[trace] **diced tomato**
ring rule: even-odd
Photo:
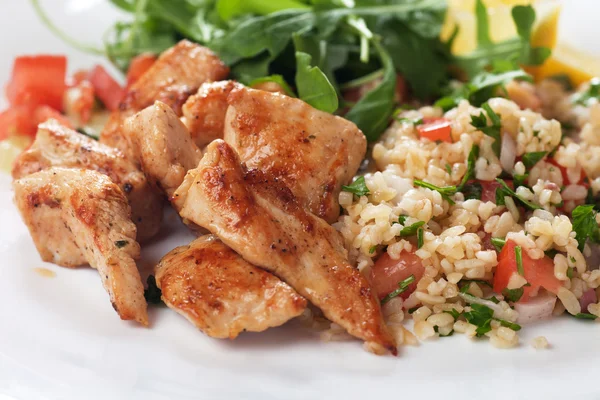
[[[522,251],[522,260],[524,277],[531,286],[524,287],[524,294],[521,301],[527,301],[533,291],[534,294],[541,287],[552,293],[556,294],[562,285],[561,281],[554,276],[554,263],[552,259],[546,256],[544,258],[535,260],[529,257],[526,251]],[[499,262],[494,275],[493,289],[497,293],[501,293],[507,286],[511,277],[514,273],[518,273],[515,251],[516,243],[508,239],[498,257]]]
[[[12,107],[25,105],[34,107],[40,105],[47,105],[58,110],[62,110],[63,95],[66,88],[65,82],[67,61],[65,56],[61,56],[40,55],[38,56],[24,56],[16,58],[13,67],[12,76],[10,81],[6,88],[6,94]]]
[[[476,181],[481,184],[482,188],[482,192],[481,201],[486,202],[491,201],[495,203],[496,199],[496,190],[503,185],[495,181]],[[513,188],[513,184],[512,180],[504,180],[510,188]]]
[[[33,116],[33,120],[35,128],[40,124],[47,121],[49,119],[54,119],[58,121],[62,125],[71,128],[73,128],[71,123],[67,117],[56,110],[48,106],[40,106],[34,111]]]
[[[74,73],[73,74],[69,80],[69,86],[74,87],[72,86],[76,86],[85,80],[86,82],[89,78],[90,71],[81,69],[79,70],[78,70]]]
[[[130,64],[127,74],[127,87],[131,86],[137,80],[153,65],[156,60],[156,56],[151,53],[143,53],[133,58]]]
[[[373,288],[380,299],[381,299],[398,288],[398,283],[403,281],[412,275],[415,277],[415,282],[410,285],[405,292],[401,294],[401,298],[407,298],[416,288],[417,283],[422,277],[424,273],[424,268],[421,260],[418,256],[411,252],[402,252],[399,260],[392,259],[387,252],[381,255],[373,266],[369,277]]]
[[[565,185],[574,184],[578,184],[586,186],[589,186],[588,182],[586,181],[586,177],[585,173],[582,168],[582,170],[580,176],[580,178],[578,182],[571,182],[571,181],[568,176],[567,171],[565,167],[559,164],[552,158],[548,158],[546,161],[558,168],[561,172],[561,174],[563,178],[563,184]]]
[[[89,79],[94,89],[96,95],[104,104],[108,110],[113,111],[117,110],[124,94],[124,90],[116,80],[115,81],[101,65],[96,65],[90,72]]]
[[[420,137],[428,139],[432,141],[439,141],[452,142],[451,138],[451,134],[452,130],[450,121],[444,118],[425,118],[423,124],[417,126]]]
[[[18,106],[16,107],[12,107],[0,113],[0,140],[4,140],[13,135],[17,134],[34,136],[36,132],[36,126],[34,123],[32,116],[32,111],[31,107],[25,106]]]

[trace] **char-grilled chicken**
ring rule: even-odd
[[[228,98],[229,107],[226,115],[224,139],[239,154],[241,161],[251,168],[259,169],[269,176],[278,178],[289,188],[300,203],[313,213],[331,223],[337,220],[339,213],[338,196],[342,185],[348,184],[357,171],[365,155],[366,149],[366,139],[356,125],[347,120],[315,109],[303,101],[280,94],[238,86],[232,90]]]
[[[134,259],[139,257],[140,247],[136,239],[136,226],[131,222],[130,211],[127,199],[122,191],[108,176],[92,170],[52,167],[26,176],[13,182],[15,194],[15,202],[27,226],[42,259],[62,266],[73,267],[88,263],[99,272],[104,287],[109,294],[112,305],[123,320],[134,320],[144,325],[148,325],[147,304],[144,298],[144,288]]]
[[[259,169],[246,169],[233,149],[222,140],[216,140],[209,145],[204,156],[197,169],[190,171],[173,197],[182,216],[209,230],[250,263],[272,272],[286,282],[323,311],[326,317],[345,328],[349,333],[366,341],[372,350],[379,352],[387,350],[396,353],[395,344],[383,320],[379,303],[365,278],[349,262],[339,234],[323,220],[306,211],[280,179]]]
[[[126,120],[123,128],[130,145],[138,155],[141,167],[148,179],[165,192],[169,198],[174,191],[182,182],[187,171],[196,167],[202,157],[202,153],[192,140],[188,131],[172,109],[164,103],[158,101]]]
[[[158,232],[162,218],[162,209],[163,199],[151,186],[144,175],[133,161],[128,159],[118,150],[102,144],[82,134],[61,125],[55,121],[51,120],[40,125],[34,142],[30,148],[19,156],[13,165],[12,174],[14,180],[50,167],[62,167],[83,168],[95,170],[107,175],[121,188],[128,198],[132,212],[132,219],[137,226],[138,236],[137,241],[142,242],[153,236]]]
[[[271,274],[250,264],[214,236],[206,235],[195,240],[187,246],[177,247],[162,258],[156,269],[156,282],[162,293],[162,299],[171,308],[185,317],[207,335],[217,338],[234,338],[244,331],[258,332],[280,325],[301,314],[308,303],[290,287]]]
[[[151,105],[158,100],[170,106],[177,115],[181,115],[181,108],[187,98],[196,92],[202,83],[225,79],[230,71],[223,63],[211,50],[183,39],[176,45],[163,53],[146,73],[128,89],[119,107],[120,109],[112,114],[100,137],[101,142],[121,150],[127,155],[131,154],[127,141],[121,128],[126,118]]]
[[[202,148],[214,140],[223,138],[225,117],[228,106],[227,100],[230,92],[237,87],[243,87],[242,85],[233,81],[221,81],[219,82],[209,82],[202,84],[197,93],[189,98],[183,106],[182,111],[183,115],[182,120],[187,127],[191,136],[198,147]]]

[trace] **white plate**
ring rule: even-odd
[[[151,310],[152,329],[144,329],[121,321],[110,305],[96,272],[90,269],[69,270],[41,262],[31,240],[12,203],[9,176],[0,175],[0,400],[13,399],[226,399],[391,398],[500,398],[505,399],[600,398],[596,369],[600,361],[599,325],[566,318],[524,328],[521,347],[511,350],[497,350],[486,341],[474,342],[461,335],[400,349],[400,357],[377,357],[363,351],[358,341],[343,343],[321,343],[315,335],[292,324],[260,334],[244,334],[235,341],[220,341],[207,338],[181,317],[166,308]],[[27,1],[1,0],[0,5],[0,84],[8,79],[13,57],[22,53],[68,53],[71,70],[87,66],[96,61],[69,48],[40,25]],[[42,2],[60,25],[83,41],[96,42],[105,28],[118,14],[103,0],[46,1]],[[600,28],[595,20],[599,6],[595,1],[572,0],[566,8],[563,31],[572,40],[600,53],[597,39]],[[142,265],[150,265],[176,245],[191,240],[190,236],[171,215],[171,222],[162,235],[166,239],[144,249]],[[538,335],[547,336],[552,349],[536,351],[529,344]],[[42,277],[33,270],[43,266],[57,273],[55,278]]]

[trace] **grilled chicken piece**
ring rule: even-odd
[[[169,106],[159,101],[126,120],[123,128],[130,145],[139,156],[139,160],[147,178],[163,190],[170,197],[183,180],[187,171],[196,167],[202,157],[202,153],[192,140],[185,126]]]
[[[156,282],[162,293],[162,299],[168,306],[185,317],[210,337],[235,339],[242,331],[260,332],[272,327],[278,326],[301,314],[306,307],[307,302],[290,287],[271,274],[250,264],[212,235],[206,235],[195,240],[189,245],[176,248],[163,257],[156,269]]]
[[[183,114],[182,120],[188,128],[190,134],[198,147],[202,148],[214,140],[223,138],[225,117],[228,106],[227,99],[231,91],[237,87],[242,87],[244,86],[233,81],[205,82],[199,89],[197,93],[189,98],[184,105],[182,110]]]
[[[34,142],[30,148],[19,156],[13,165],[12,174],[14,180],[50,167],[67,167],[93,169],[109,176],[123,191],[127,195],[132,211],[132,220],[136,223],[138,234],[138,241],[142,242],[153,236],[158,232],[162,218],[162,208],[163,200],[151,186],[144,175],[134,163],[126,158],[120,151],[102,144],[82,134],[61,125],[55,121],[51,120],[40,125]]]
[[[148,325],[147,306],[144,296],[144,288],[134,259],[139,258],[140,248],[136,240],[136,228],[130,218],[130,210],[127,199],[119,187],[105,175],[92,170],[51,167],[14,181],[15,201],[43,260],[70,267],[88,263],[99,272],[105,289],[109,293],[111,302],[122,320],[134,320],[144,325]]]
[[[339,234],[323,220],[304,210],[289,189],[283,185],[279,178],[270,176],[259,169],[246,170],[234,150],[222,140],[216,140],[209,145],[204,156],[197,169],[190,171],[173,197],[182,216],[209,230],[249,262],[272,272],[289,284],[324,312],[325,316],[343,327],[351,334],[368,342],[373,350],[381,352],[386,349],[396,353],[394,341],[384,323],[379,303],[366,280],[349,262]]]
[[[366,140],[362,132],[352,122],[315,109],[303,101],[283,95],[239,86],[233,90],[228,98],[229,107],[226,115],[224,140],[237,151],[242,161],[250,168],[257,168],[272,177],[280,179],[309,211],[331,223],[337,220],[339,213],[338,196],[342,185],[348,184],[356,173],[366,153]]]
[[[205,82],[221,80],[227,77],[229,70],[213,52],[206,48],[190,42],[186,40],[182,40],[176,45],[162,54],[148,71],[129,88],[120,106],[120,110],[113,113],[100,138],[100,142],[119,149],[128,155],[132,155],[128,149],[128,143],[121,130],[121,126],[126,118],[151,105],[157,100],[161,101],[170,106],[177,115],[181,115],[181,108],[188,97],[197,91],[201,84]]]

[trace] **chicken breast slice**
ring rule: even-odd
[[[126,120],[124,127],[125,132],[131,147],[138,153],[141,166],[147,177],[170,197],[183,180],[187,171],[196,167],[202,157],[202,153],[192,140],[188,131],[173,110],[163,102],[158,101]]]
[[[350,265],[340,235],[323,220],[304,210],[287,187],[283,185],[281,179],[269,175],[258,169],[246,170],[234,150],[222,140],[216,140],[209,145],[198,168],[189,172],[183,183],[173,196],[182,216],[209,230],[250,263],[272,272],[321,309],[327,318],[343,327],[351,334],[366,341],[369,347],[376,352],[390,351],[396,353],[395,343],[384,323],[379,303],[366,280],[359,271]]]
[[[80,258],[80,264],[88,263],[99,272],[104,288],[109,294],[112,305],[123,320],[134,320],[144,325],[148,325],[147,304],[144,298],[144,288],[134,259],[139,258],[140,247],[136,240],[136,229],[130,218],[130,210],[127,199],[119,187],[105,175],[93,170],[52,167],[26,176],[13,182],[15,194],[15,202],[43,260],[66,266],[75,266],[72,261]],[[64,251],[75,251],[73,255],[64,253]]]
[[[228,108],[225,121],[224,140],[234,148],[248,168],[257,168],[272,177],[280,179],[293,193],[304,206],[314,214],[331,223],[337,220],[339,213],[338,196],[342,185],[348,184],[356,173],[366,153],[366,140],[364,135],[355,124],[347,120],[315,109],[303,101],[283,95],[244,87],[235,87],[228,96]]]
[[[290,287],[271,274],[250,264],[212,235],[206,235],[195,240],[189,245],[176,248],[163,257],[156,268],[156,285],[161,289],[163,301],[171,308],[185,317],[206,334],[212,337],[235,339],[242,331],[260,332],[272,327],[278,326],[301,314],[306,307],[307,302]]]
[[[186,40],[181,40],[178,44],[164,52],[147,72],[129,88],[123,100],[120,105],[120,109],[112,114],[100,137],[100,142],[119,149],[129,156],[128,143],[121,129],[122,124],[126,118],[151,105],[158,100],[170,106],[177,115],[181,115],[181,108],[187,98],[196,92],[202,83],[212,81],[224,80],[229,73],[228,67],[208,48],[192,43]]]
[[[138,236],[137,240],[143,242],[155,235],[159,230],[162,218],[163,197],[153,189],[143,173],[133,161],[128,159],[118,150],[102,144],[84,135],[63,126],[53,120],[40,124],[35,140],[30,148],[21,154],[16,160],[12,170],[13,179],[18,179],[30,174],[52,167],[86,168],[98,171],[110,177],[125,193],[131,206],[132,218],[137,227]]]
[[[233,81],[221,81],[219,82],[208,82],[201,85],[197,93],[189,98],[183,106],[182,111],[183,115],[182,120],[187,127],[191,136],[198,147],[202,148],[214,140],[223,138],[225,118],[228,106],[227,100],[230,93],[235,87],[243,87],[243,85]]]

